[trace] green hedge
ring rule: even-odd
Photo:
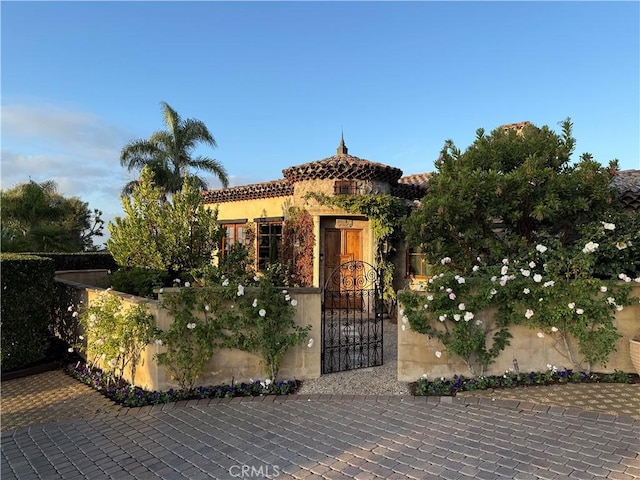
[[[100,269],[117,270],[117,264],[109,252],[90,252],[68,253],[48,253],[31,252],[26,255],[34,255],[53,259],[56,271],[71,270],[87,270]]]
[[[29,366],[45,359],[49,345],[49,328],[54,295],[54,280],[55,264],[53,260],[33,255],[15,254],[0,254],[0,268],[2,272],[2,290],[0,315],[2,372],[6,372]]]

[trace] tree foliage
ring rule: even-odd
[[[605,169],[586,153],[575,164],[570,161],[575,143],[571,131],[572,123],[568,119],[563,122],[561,135],[545,127],[527,126],[520,132],[499,128],[487,136],[480,129],[474,142],[463,154],[448,140],[436,165],[437,171],[429,181],[429,192],[406,222],[407,241],[412,245],[421,247],[437,274],[425,284],[426,296],[421,300],[409,292],[401,297],[407,318],[413,329],[439,339],[450,353],[460,356],[472,372],[483,371],[509,342],[508,325],[523,324],[537,330],[539,339],[551,338],[552,344],[574,367],[589,370],[595,365],[605,365],[619,335],[613,321],[615,313],[631,303],[629,281],[640,282],[640,223],[638,213],[622,211],[610,182],[618,167],[615,160]],[[492,320],[478,316],[490,309],[496,312]]]
[[[499,128],[487,135],[480,128],[473,144],[462,154],[451,141],[447,141],[436,164],[437,171],[429,181],[429,192],[406,224],[408,243],[421,247],[431,262],[436,264],[443,256],[454,259],[452,266],[463,272],[469,270],[479,256],[489,263],[499,260],[535,243],[541,235],[550,235],[559,238],[564,246],[578,241],[581,229],[614,209],[615,192],[610,187],[612,177],[617,168],[617,162],[612,161],[608,168],[603,167],[588,154],[584,154],[577,163],[570,163],[575,141],[571,134],[572,123],[567,119],[562,123],[562,134],[557,134],[544,125],[541,129],[529,124],[519,133]]]
[[[153,175],[153,181],[166,194],[172,194],[180,190],[191,169],[202,170],[213,174],[218,177],[224,187],[228,186],[228,177],[226,171],[220,162],[205,156],[192,156],[193,152],[199,143],[203,143],[213,147],[217,146],[215,139],[203,122],[195,119],[182,119],[177,112],[165,102],[161,102],[163,119],[166,129],[153,133],[149,139],[137,139],[130,142],[122,149],[120,161],[130,171],[149,167]],[[199,189],[207,189],[207,182],[197,175],[191,175]],[[134,180],[125,186],[123,193],[130,194],[139,180]]]
[[[153,171],[148,166],[142,169],[140,183],[135,186],[130,197],[126,196],[121,197],[125,218],[117,217],[108,226],[111,236],[107,243],[107,247],[120,266],[164,270],[171,272],[185,272],[210,262],[219,247],[223,233],[221,226],[217,222],[217,211],[208,209],[203,204],[196,180],[190,176],[186,178],[181,190],[175,193],[170,201],[165,201],[163,189],[155,185]]]
[[[1,211],[2,251],[17,252],[75,252],[97,250],[93,242],[95,238],[103,235],[104,222],[101,218],[102,212],[96,209],[90,210],[87,203],[82,201],[77,197],[66,197],[57,192],[57,187],[54,181],[47,181],[39,184],[31,181],[0,192]]]

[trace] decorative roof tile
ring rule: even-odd
[[[620,192],[620,201],[625,208],[640,209],[640,170],[623,170],[617,172],[612,181],[612,186]]]
[[[214,204],[227,202],[268,198],[293,195],[294,186],[288,183],[284,180],[278,180],[249,185],[226,188],[202,192],[204,204]]]
[[[325,179],[350,180],[369,180],[386,182],[394,184],[402,175],[402,170],[382,164],[369,161],[347,154],[341,153],[324,159],[287,168],[282,171],[283,175],[288,182],[293,183],[306,180]]]

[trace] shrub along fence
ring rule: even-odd
[[[508,370],[524,372],[536,371],[541,372],[554,367],[560,369],[576,369],[565,355],[566,348],[563,342],[556,333],[533,330],[522,325],[508,327],[512,336],[510,343],[487,369],[485,375],[501,375]],[[399,305],[398,321],[402,328],[398,328],[398,380],[412,382],[426,374],[429,379],[442,377],[450,378],[456,375],[469,376],[469,372],[463,361],[455,355],[450,355],[438,340],[412,330],[408,322],[403,321],[402,305]],[[615,343],[616,351],[611,354],[606,365],[592,365],[593,372],[611,373],[617,370],[629,373],[635,372],[630,357],[630,338],[640,338],[640,304],[636,303],[616,312],[614,324],[620,336]],[[491,312],[480,312],[477,317],[490,327],[493,318]],[[640,286],[634,286],[631,292],[632,296],[640,297]],[[577,344],[570,338],[570,347],[574,355],[578,348]]]
[[[283,358],[278,377],[282,380],[302,380],[320,377],[320,319],[321,301],[320,290],[315,288],[289,288],[289,295],[297,301],[295,308],[295,324],[302,327],[310,325],[309,339],[318,339],[312,342],[305,342],[290,349]],[[264,369],[259,355],[236,349],[224,348],[216,350],[212,359],[205,364],[203,372],[194,384],[205,386],[261,379],[265,378]],[[74,313],[104,300],[105,290],[57,277],[58,288],[61,305],[58,310],[61,316],[58,323],[66,333],[69,343],[74,345],[74,338],[86,344],[87,340],[78,329],[77,318]],[[125,369],[122,379],[150,391],[165,391],[171,388],[177,389],[182,387],[166,367],[158,364],[156,356],[166,351],[165,345],[151,341],[142,349],[133,380],[130,368]],[[165,296],[179,290],[178,288],[165,288],[158,296],[158,301],[112,291],[108,293],[118,297],[124,313],[141,304],[145,305],[158,329],[167,331],[176,320],[167,309],[162,307]],[[200,317],[203,313],[195,313],[195,317]]]
[[[0,255],[0,263],[2,271],[1,318],[1,329],[2,373],[30,366],[46,359],[49,346],[51,315],[54,291],[54,275],[55,265],[53,260],[39,256],[9,253]]]

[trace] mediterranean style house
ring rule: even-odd
[[[284,222],[296,208],[306,210],[313,219],[312,279],[307,286],[322,287],[333,272],[344,262],[361,261],[375,265],[378,246],[373,235],[371,221],[365,217],[322,204],[308,194],[323,194],[327,196],[362,194],[388,194],[404,200],[409,207],[425,196],[430,173],[426,173],[404,176],[401,169],[350,155],[342,137],[335,155],[319,160],[287,168],[282,171],[284,178],[266,182],[203,192],[205,204],[218,207],[218,220],[227,229],[223,250],[236,242],[244,243],[254,252],[256,270],[263,271],[282,239]],[[419,253],[411,251],[400,244],[393,257],[395,265],[393,285],[395,289],[408,287],[414,281],[423,280],[428,274],[428,266]],[[640,170],[619,171],[612,186],[620,191],[624,209],[640,210]],[[520,132],[528,122],[502,126]]]
[[[283,223],[294,209],[305,209],[313,218],[313,269],[311,286],[320,288],[337,267],[348,261],[359,261],[375,264],[377,244],[374,238],[370,220],[362,215],[352,214],[334,207],[323,205],[307,194],[342,195],[365,194],[388,194],[405,200],[408,205],[424,197],[429,174],[404,176],[400,169],[350,155],[342,137],[335,156],[283,169],[283,179],[260,183],[203,192],[204,203],[218,208],[218,220],[226,229],[225,247],[236,242],[249,243],[255,254],[256,267],[259,272],[264,269],[283,234]],[[395,278],[405,278],[414,273],[404,260],[396,265]]]

